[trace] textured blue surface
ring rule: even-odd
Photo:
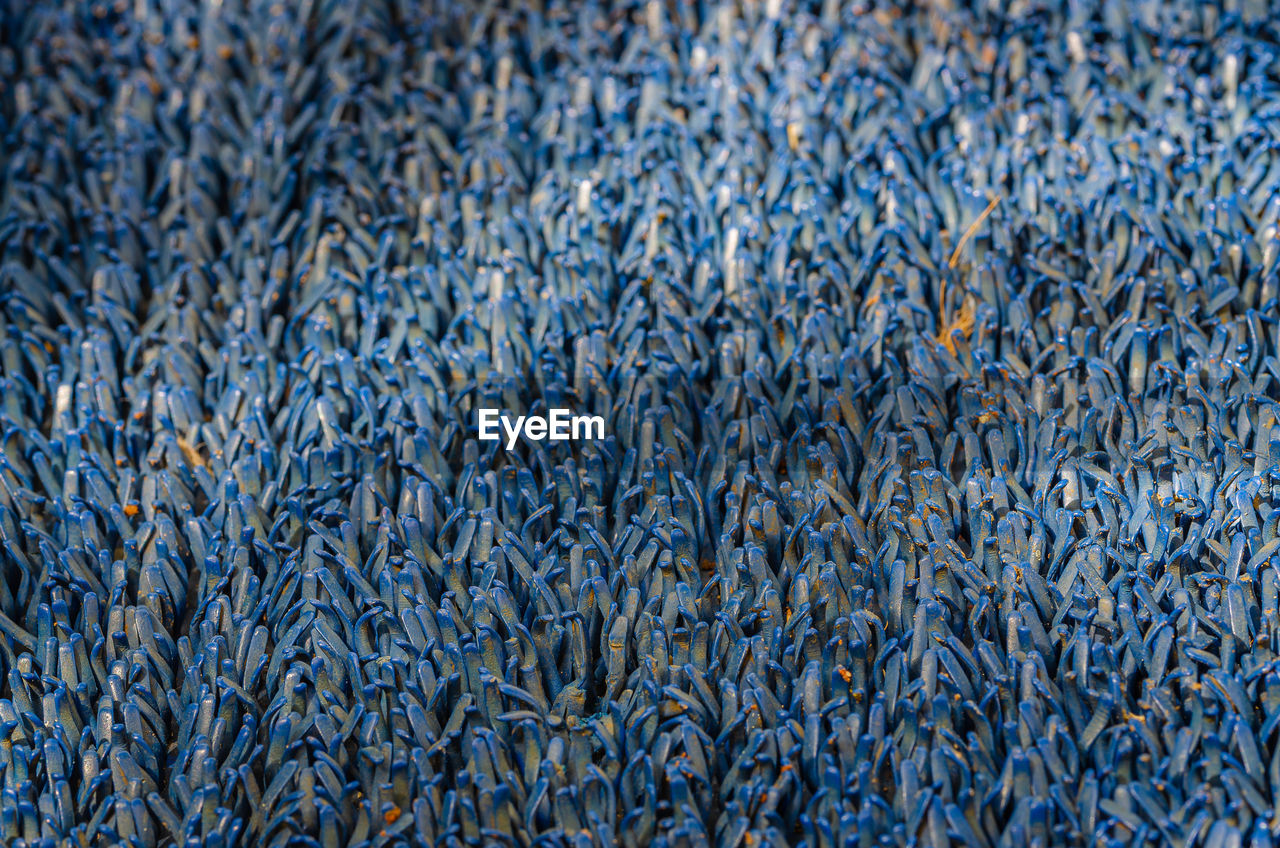
[[[6,3],[0,19],[0,838],[4,846],[564,845],[687,846],[1268,846],[1280,835],[1279,535],[1280,33],[1266,2],[722,3],[516,4],[242,0]],[[606,417],[604,440],[502,444],[476,439],[479,407],[540,414],[554,407]]]

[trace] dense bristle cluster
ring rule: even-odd
[[[806,3],[795,0],[480,3],[325,0],[6,0],[0,22],[0,841],[8,846],[760,846],[1270,846],[1280,835],[1280,362],[1280,31],[1265,0]],[[480,441],[478,409],[603,416],[604,439]]]

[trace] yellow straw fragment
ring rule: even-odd
[[[948,265],[949,268],[955,268],[961,251],[969,239],[973,237],[979,226],[994,209],[1000,201],[1000,196],[998,195],[992,198],[987,206],[983,211],[967,229],[956,246],[949,260]]]

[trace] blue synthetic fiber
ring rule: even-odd
[[[874,846],[1263,848],[1280,838],[1280,17],[1266,0],[856,1],[352,0],[0,0],[0,846],[323,846]],[[582,416],[564,441],[527,429],[487,440],[486,421]]]

